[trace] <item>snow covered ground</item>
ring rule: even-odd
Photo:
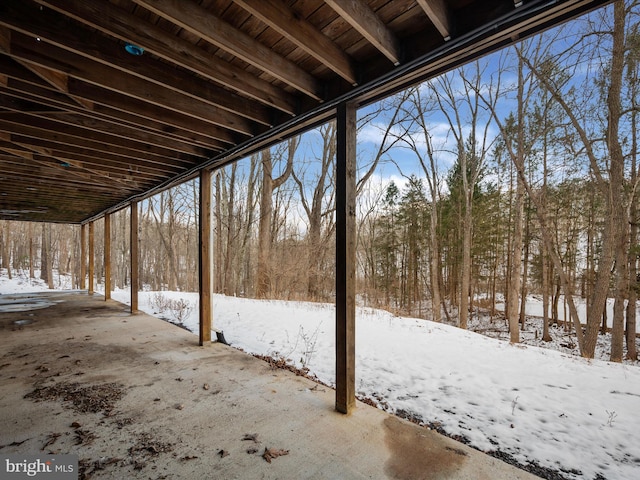
[[[459,438],[484,451],[498,451],[508,454],[524,465],[530,462],[557,471],[563,475],[549,478],[629,480],[640,478],[640,369],[637,363],[614,364],[600,360],[587,360],[551,349],[527,345],[512,345],[505,341],[429,321],[398,317],[381,310],[359,308],[357,314],[357,395],[375,400],[381,408],[407,416]],[[233,346],[252,353],[284,358],[330,385],[334,383],[334,306],[329,304],[252,300],[215,295],[214,300],[214,322]],[[174,292],[140,292],[140,306],[144,311],[176,321],[176,315],[189,330],[197,331],[197,294]],[[41,283],[17,279],[10,281],[4,276],[0,278],[0,293],[46,289]],[[114,299],[127,303],[130,295],[126,290],[112,293]],[[167,304],[172,299],[174,311]]]

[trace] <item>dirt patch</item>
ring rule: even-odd
[[[64,401],[63,406],[70,408],[79,413],[103,413],[108,416],[114,408],[116,402],[120,400],[124,393],[124,386],[116,383],[109,383],[85,386],[79,383],[60,383],[55,385],[39,387],[23,397],[37,402],[42,401]]]

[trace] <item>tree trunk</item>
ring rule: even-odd
[[[629,220],[625,206],[624,183],[624,155],[619,137],[619,124],[622,113],[621,95],[625,53],[625,2],[617,1],[614,5],[613,49],[611,63],[611,78],[607,99],[609,127],[607,134],[607,142],[610,154],[609,171],[610,181],[611,225],[613,229],[612,245],[615,252],[615,266],[614,281],[615,299],[613,325],[611,335],[611,361],[621,362],[623,357],[624,329],[624,303],[628,288],[628,276],[627,272],[629,243]]]
[[[439,241],[437,229],[438,224],[437,207],[437,203],[433,196],[432,191],[432,205],[430,221],[430,278],[432,294],[432,302],[433,320],[436,322],[442,322],[441,305],[440,278],[440,256]]]
[[[528,291],[527,287],[528,279],[529,256],[530,242],[530,235],[529,231],[530,225],[530,219],[529,210],[528,208],[525,217],[524,248],[523,265],[522,274],[520,311],[519,318],[521,329],[524,329],[526,320],[526,307]]]
[[[293,158],[294,156],[290,150],[287,160],[287,164],[283,173],[275,179],[273,177],[273,161],[270,149],[266,149],[261,152],[262,160],[262,184],[260,200],[260,211],[258,241],[258,257],[256,291],[256,298],[265,298],[270,293],[272,280],[271,275],[271,247],[273,240],[273,233],[272,229],[273,221],[273,192],[285,182],[291,174],[293,167]]]
[[[271,223],[273,203],[272,195],[273,191],[272,166],[271,151],[267,149],[261,152],[263,169],[261,195],[260,200],[260,211],[258,241],[258,260],[257,271],[256,298],[265,298],[268,294],[270,290],[270,272],[271,230]]]
[[[515,343],[519,343],[519,314],[518,303],[520,291],[522,257],[523,235],[523,224],[524,194],[521,181],[517,181],[516,190],[514,220],[514,230],[512,246],[511,267],[509,274],[509,285],[508,306],[507,310],[508,314],[508,321],[510,336],[510,342]]]
[[[221,294],[223,290],[223,239],[222,232],[223,228],[222,197],[222,182],[221,180],[222,170],[218,170],[215,175],[215,227],[214,278],[214,291]]]
[[[471,251],[472,229],[471,200],[467,199],[466,201],[462,224],[463,228],[463,253],[461,272],[460,292],[459,315],[459,327],[466,330],[468,327],[469,302],[471,267]],[[469,195],[467,192],[465,195]]]
[[[231,173],[229,185],[229,189],[227,203],[227,232],[226,254],[224,259],[224,263],[223,294],[228,295],[235,290],[232,279],[233,255],[235,251],[234,245],[235,233],[235,185],[236,179],[237,163],[234,163],[231,167]]]

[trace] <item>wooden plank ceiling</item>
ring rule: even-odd
[[[332,117],[337,103],[346,100],[364,104],[608,2],[595,0],[539,1],[487,0],[1,0],[0,7],[0,219],[80,223],[196,174],[204,166],[219,166]],[[127,45],[144,49],[140,56],[127,52]]]

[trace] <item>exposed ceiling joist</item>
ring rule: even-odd
[[[449,40],[452,35],[452,31],[451,16],[447,4],[444,0],[417,0],[417,2],[440,33],[445,40]]]
[[[395,65],[399,65],[401,58],[401,46],[399,41],[393,32],[382,22],[371,8],[363,2],[358,0],[327,0],[326,3],[330,6],[368,41],[371,43],[391,61]]]
[[[180,2],[173,0],[133,0],[138,4],[218,47],[226,51],[270,75],[317,100],[322,100],[322,89],[319,81],[310,74],[246,34],[236,29],[196,3],[190,2]]]
[[[307,21],[300,17],[279,0],[238,0],[234,2],[246,10],[312,56],[353,85],[358,83],[356,69],[351,58],[333,42]]]
[[[127,53],[120,42],[97,35],[93,32],[71,23],[67,17],[50,10],[41,10],[34,6],[25,3],[18,6],[7,7],[7,16],[0,19],[0,23],[8,28],[52,44],[56,46],[84,57],[91,61],[96,60],[125,74],[132,75],[170,89],[177,93],[190,96],[197,102],[204,102],[268,126],[271,120],[268,110],[257,103],[228,91],[212,88],[208,82],[190,76],[187,72],[167,68],[167,64],[148,55],[134,56]],[[55,75],[54,79],[61,78],[59,85],[61,89],[66,88],[66,75],[46,69],[45,71]],[[121,78],[115,75],[113,82],[120,82]]]

